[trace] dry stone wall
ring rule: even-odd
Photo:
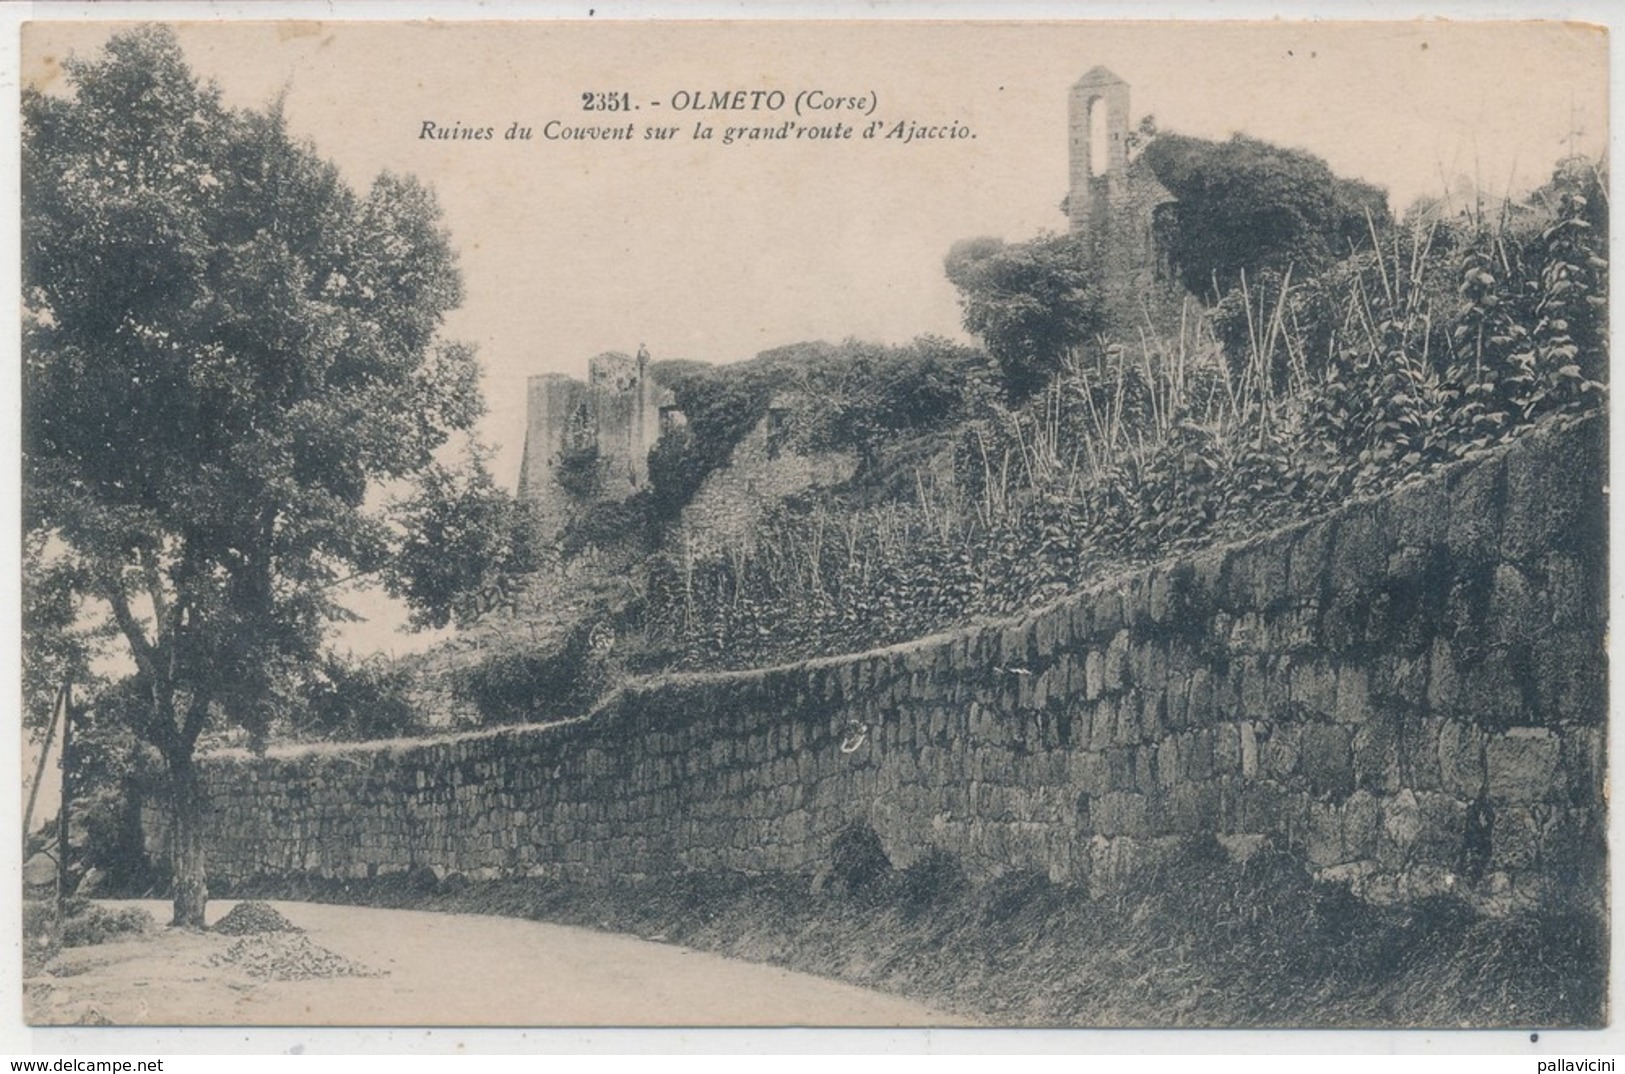
[[[888,649],[767,670],[638,682],[580,721],[420,741],[212,756],[203,767],[212,808],[211,873],[226,880],[297,874],[356,878],[427,867],[477,878],[524,874],[616,883],[680,869],[817,870],[843,826],[868,822],[899,866],[936,846],[955,853],[976,878],[1023,866],[1100,890],[1184,836],[1211,832],[1240,854],[1268,839],[1375,900],[1457,891],[1496,909],[1536,902],[1557,889],[1603,894],[1605,866],[1605,526],[1602,421],[1536,431],[1506,450],[1464,462],[1385,496],[1238,546],[1203,551],[1119,578],[1016,622],[974,627]]]

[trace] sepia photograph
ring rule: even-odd
[[[1609,695],[1609,30],[1566,21],[558,20],[41,19],[20,25],[21,929],[21,1019],[31,1027],[917,1027],[1181,1029],[1598,1029],[1610,1026]]]

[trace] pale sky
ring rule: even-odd
[[[496,476],[512,487],[523,443],[524,378],[547,371],[583,375],[590,355],[646,345],[654,357],[736,362],[766,348],[809,339],[903,342],[921,333],[960,335],[955,294],[942,275],[942,257],[956,240],[985,233],[1016,240],[1065,225],[1067,87],[1099,63],[1131,83],[1133,116],[1153,113],[1162,129],[1219,139],[1237,131],[1319,153],[1339,173],[1387,187],[1394,211],[1463,173],[1495,192],[1537,186],[1570,144],[1595,155],[1607,142],[1607,42],[1601,30],[1552,23],[1202,23],[1026,23],[189,23],[179,36],[193,69],[219,83],[231,104],[262,105],[285,88],[287,120],[359,188],[381,169],[410,172],[436,187],[463,268],[467,301],[447,322],[447,335],[479,344],[490,411],[480,432],[497,449]],[[791,102],[801,90],[878,98],[873,117],[839,115],[859,129],[870,119],[964,125],[976,138],[932,141],[747,142],[721,145],[723,126],[796,121]],[[666,122],[680,129],[674,142],[559,142],[540,138],[546,122],[624,124],[628,115],[582,112],[582,92],[627,91],[637,129]],[[108,24],[30,23],[23,37],[22,75],[33,84],[60,85],[57,62],[70,51],[91,52],[112,32]],[[676,112],[674,96],[734,89],[784,91],[783,112]],[[422,122],[496,127],[497,140],[441,142],[419,138]],[[534,141],[509,143],[499,136],[513,121],[534,129]],[[718,127],[717,141],[693,142],[688,132],[699,119]]]

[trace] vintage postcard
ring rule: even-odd
[[[1595,1029],[1611,1023],[1608,826],[1609,41],[1606,28],[1567,22],[615,21],[30,21],[21,26],[22,999],[26,1023],[43,1026],[754,1026]]]

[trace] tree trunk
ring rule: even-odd
[[[173,913],[172,926],[201,929],[205,926],[206,887],[204,841],[205,804],[196,766],[190,750],[169,752],[166,756],[170,788],[172,820],[170,857],[173,871]]]

